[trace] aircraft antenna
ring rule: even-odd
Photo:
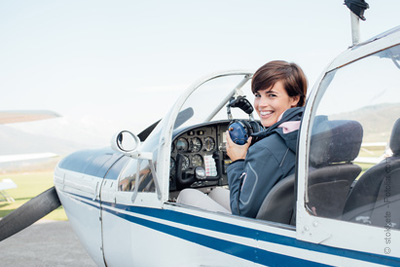
[[[369,8],[369,5],[363,0],[345,0],[344,3],[350,10],[352,34],[352,42],[353,46],[358,44],[360,41],[360,34],[359,19],[360,19],[364,21],[367,19],[364,17],[364,11]]]

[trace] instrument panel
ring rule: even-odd
[[[226,171],[227,164],[229,164],[229,159],[226,154],[225,145],[226,140],[225,135],[229,122],[223,121],[204,124],[190,128],[175,134],[172,142],[170,166],[170,191],[180,190],[184,188],[190,187],[194,188],[207,186],[227,184]]]

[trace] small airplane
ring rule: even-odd
[[[3,178],[1,182],[0,180],[0,194],[4,199],[5,201],[9,202],[13,202],[15,201],[5,190],[17,188],[17,186],[12,179],[6,178],[4,180]]]
[[[97,266],[347,266],[400,266],[400,78],[400,26],[363,42],[359,42],[356,30],[352,45],[334,60],[323,72],[308,98],[299,133],[296,173],[278,182],[264,200],[256,218],[250,218],[212,211],[177,203],[176,198],[184,188],[193,188],[207,193],[217,187],[227,187],[226,168],[230,162],[225,150],[226,132],[231,120],[252,120],[248,113],[234,106],[238,99],[252,100],[249,85],[253,71],[226,71],[206,76],[195,83],[184,92],[163,119],[153,124],[138,135],[124,130],[112,137],[111,148],[78,151],[63,159],[55,169],[54,187],[33,199],[0,221],[0,241],[12,235],[62,204],[75,232]],[[355,164],[356,157],[369,157],[361,148],[366,143],[387,143],[391,151],[380,163]],[[364,1],[358,1],[362,3],[350,9],[363,19]],[[377,89],[385,91],[379,98],[375,98]],[[358,19],[354,19],[353,29],[357,28]]]
[[[355,159],[354,160],[355,163],[365,163],[376,164],[380,162],[386,158],[387,156],[391,155],[391,151],[386,142],[378,142],[376,143],[362,143],[360,152],[361,151],[365,152],[368,155],[363,157],[359,156]],[[377,154],[380,156],[375,156]],[[381,152],[384,151],[384,153]]]

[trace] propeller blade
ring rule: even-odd
[[[0,221],[0,241],[1,241],[11,236],[29,226],[55,209],[61,205],[60,201],[56,192],[55,187],[52,187],[24,204],[23,205],[6,216]]]

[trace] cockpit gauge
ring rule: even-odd
[[[178,139],[176,143],[176,149],[181,152],[186,152],[188,149],[188,142],[186,138],[181,137],[181,138]]]
[[[201,150],[202,146],[202,142],[201,142],[200,138],[196,137],[192,138],[191,138],[190,142],[191,146],[191,151],[194,152],[199,152]]]
[[[207,152],[209,152],[213,150],[215,146],[215,140],[211,137],[206,137],[204,140],[204,147]]]
[[[184,171],[188,169],[190,164],[190,161],[188,157],[184,155],[182,155],[182,166],[181,170]]]
[[[203,166],[203,160],[201,156],[197,154],[195,155],[193,155],[192,158],[192,166],[195,167],[199,167]]]

